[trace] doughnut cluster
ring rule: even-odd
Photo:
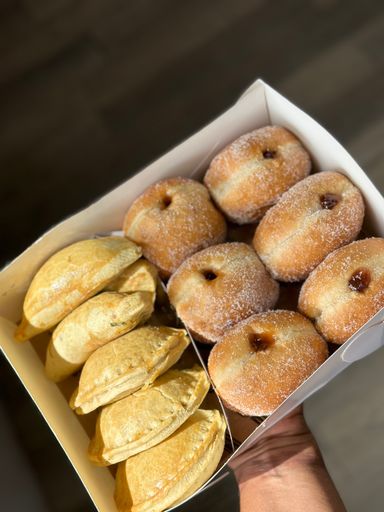
[[[266,126],[241,136],[214,157],[201,183],[185,178],[166,179],[149,187],[132,205],[125,217],[124,228],[125,236],[140,245],[144,254],[159,270],[166,281],[169,298],[178,316],[196,340],[214,345],[209,355],[208,366],[212,381],[227,407],[246,415],[268,415],[328,357],[328,342],[340,344],[346,341],[384,305],[384,239],[372,238],[355,241],[362,231],[365,209],[362,193],[340,170],[311,173],[311,158],[301,142],[293,133],[280,126]],[[278,303],[280,282],[286,287],[303,283],[295,311],[272,310]],[[253,238],[244,244],[245,223],[253,232]],[[230,224],[230,240],[238,231],[238,241],[227,241],[227,220]]]

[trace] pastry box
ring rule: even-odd
[[[108,468],[93,466],[86,456],[93,419],[78,418],[68,406],[68,391],[65,384],[58,386],[45,377],[41,348],[38,342],[17,343],[13,338],[16,323],[20,320],[24,295],[35,272],[48,257],[61,248],[78,240],[106,235],[121,230],[124,214],[133,200],[151,184],[163,178],[175,176],[184,176],[200,179],[217,152],[227,144],[248,131],[269,124],[281,125],[292,131],[303,143],[311,155],[316,169],[320,171],[341,169],[362,192],[366,205],[366,217],[364,229],[367,233],[384,237],[384,199],[363,171],[343,147],[319,124],[261,80],[257,80],[231,108],[200,131],[93,204],[59,224],[39,239],[0,273],[0,337],[2,350],[57,438],[86,488],[98,511],[109,512],[117,510],[113,499],[114,479]],[[221,469],[235,460],[239,454],[254,443],[275,423],[355,361],[368,355],[384,344],[384,310],[381,310],[345,343],[267,418],[244,418],[234,413],[227,413],[227,421],[229,425],[227,455],[217,472],[198,492],[202,492],[207,485],[213,485]],[[196,357],[200,357],[197,346],[193,344]]]

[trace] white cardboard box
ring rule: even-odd
[[[109,469],[92,466],[86,455],[89,438],[77,417],[69,407],[59,388],[45,377],[43,364],[31,343],[18,344],[13,339],[15,324],[20,319],[24,295],[35,272],[49,256],[64,246],[79,240],[121,229],[124,214],[131,203],[147,186],[163,178],[182,175],[197,178],[202,177],[211,159],[221,148],[245,132],[267,124],[278,124],[286,127],[298,136],[310,153],[316,168],[321,171],[341,169],[362,192],[367,206],[365,227],[369,233],[384,237],[384,199],[362,170],[342,146],[320,125],[261,80],[257,80],[242,96],[237,103],[209,125],[90,206],[56,226],[37,241],[0,273],[0,336],[1,348],[62,446],[99,512],[111,512],[116,509],[113,499],[114,481]],[[269,417],[252,433],[232,456],[232,460],[257,440],[264,432],[308,397],[327,383],[351,363],[369,354],[384,344],[384,308],[341,347]]]

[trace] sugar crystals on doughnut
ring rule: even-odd
[[[276,310],[253,315],[226,332],[218,343],[213,348],[208,359],[208,370],[218,393],[229,408],[244,415],[259,416],[269,415],[305,380],[325,361],[328,355],[328,345],[317,332],[311,322],[297,312],[281,310]]]
[[[351,242],[357,237],[361,229],[364,217],[364,203],[360,191],[343,175],[337,172],[321,172],[310,176],[296,184],[282,196],[278,203],[267,212],[256,229],[253,241],[254,248],[274,278],[283,281],[299,281],[305,279],[313,268],[317,266],[329,253],[341,246]]]
[[[248,244],[234,242],[212,246],[193,255],[183,263],[171,278],[168,284],[168,292],[170,300],[176,310],[178,315],[198,340],[210,343],[217,342],[226,330],[245,318],[255,313],[266,310],[274,306],[278,297],[278,285],[270,276],[252,248]]]
[[[125,217],[123,229],[126,236],[141,246],[145,257],[158,267],[162,277],[169,277],[187,257],[204,248],[224,241],[226,236],[226,223],[224,218],[211,202],[208,191],[205,186],[198,182],[187,178],[177,177],[160,181],[149,187],[132,204]]]
[[[225,148],[213,159],[205,176],[204,181],[217,205],[225,214],[229,220],[239,224],[255,222],[278,200],[282,193],[309,174],[311,167],[311,163],[309,155],[300,142],[293,134],[284,128],[277,126],[266,126],[241,136]]]
[[[354,242],[333,252],[312,272],[304,283],[300,293],[298,305],[301,312],[314,320],[317,329],[330,341],[341,345],[347,340],[375,314],[384,306],[384,238],[369,238]]]

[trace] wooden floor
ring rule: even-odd
[[[383,192],[384,186],[384,5],[381,0],[273,0],[75,0],[2,0],[0,7],[0,136],[1,264],[15,256],[54,223],[95,199],[193,132],[227,108],[255,78],[262,77],[322,123],[345,145]],[[307,415],[322,447],[328,466],[351,512],[382,512],[384,504],[382,480],[384,471],[383,350],[354,366],[307,403]],[[61,512],[94,510],[75,475],[45,424],[3,359],[0,374],[1,445],[8,470],[0,480],[0,489],[8,511],[45,510]],[[222,486],[212,490],[204,501],[194,505],[195,510],[236,510],[236,487],[227,479]],[[10,492],[12,482],[24,478],[24,492]]]

